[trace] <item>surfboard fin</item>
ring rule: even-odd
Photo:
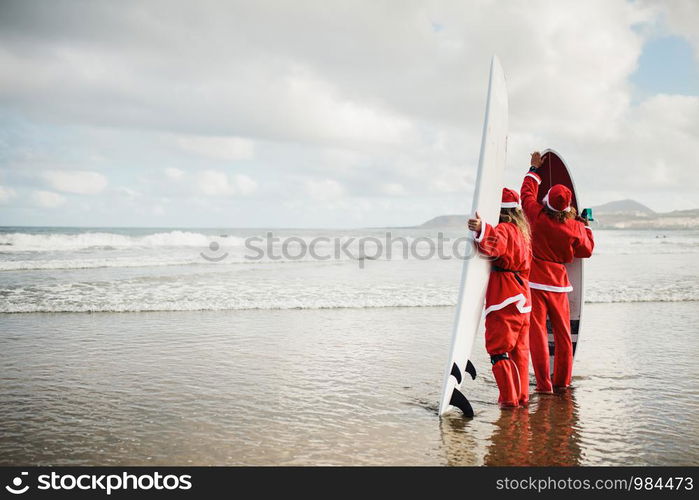
[[[453,363],[451,371],[451,375],[455,378],[458,384],[461,384],[462,380],[462,377],[461,372],[459,368],[456,363]]]
[[[457,389],[455,388],[452,393],[450,404],[460,409],[466,418],[473,418],[474,412],[470,403],[466,397]]]
[[[467,362],[466,369],[465,371],[470,374],[473,380],[475,380],[477,373],[475,367],[469,359]]]

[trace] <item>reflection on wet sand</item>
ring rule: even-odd
[[[573,389],[563,393],[552,396],[541,396],[537,402],[537,406],[530,415],[530,431],[531,451],[527,465],[573,466],[580,465],[581,455],[580,436],[578,426],[578,412]]]
[[[442,440],[449,465],[477,465],[481,463],[492,466],[573,466],[581,464],[581,452],[577,408],[573,390],[561,394],[535,397],[528,409],[501,410],[495,421],[490,424],[493,428],[485,450],[479,450],[475,439],[470,437],[477,427],[486,424],[455,417],[444,418],[442,424]],[[478,456],[483,456],[482,463]]]
[[[442,444],[447,454],[447,465],[452,466],[468,466],[480,464],[479,457],[483,452],[479,453],[479,441],[473,437],[479,434],[475,428],[476,420],[462,418],[460,414],[450,414],[440,418],[440,428]]]
[[[643,465],[660,466],[699,465],[699,337],[696,333],[697,302],[669,302],[665,303],[591,304],[586,309],[585,339],[575,361],[574,394],[549,397],[533,395],[530,409],[503,413],[496,405],[498,390],[488,367],[490,361],[484,348],[474,349],[474,362],[481,373],[464,388],[477,416],[467,421],[457,413],[438,418],[437,404],[448,337],[425,332],[447,332],[452,326],[451,308],[277,310],[273,311],[183,311],[176,313],[14,314],[0,316],[0,465],[107,466],[148,465],[464,465],[547,464],[605,466]]]

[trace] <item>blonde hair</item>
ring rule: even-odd
[[[530,227],[525,215],[521,209],[522,208],[501,208],[499,222],[506,222],[514,224],[520,231],[527,243],[531,242],[531,232]]]
[[[574,207],[570,206],[568,211],[555,211],[545,206],[543,208],[545,214],[560,223],[564,222],[568,219],[574,218],[577,216],[577,212]]]

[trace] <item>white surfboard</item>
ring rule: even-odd
[[[486,290],[491,268],[491,262],[481,257],[474,257],[464,261],[449,358],[445,373],[439,409],[440,416],[457,407],[468,417],[473,417],[472,407],[461,390],[462,383],[466,383],[466,373],[475,379],[476,371],[470,360],[473,343],[482,318]],[[508,118],[508,100],[504,74],[497,56],[493,56],[491,63],[489,85],[480,155],[471,214],[479,213],[483,221],[495,226],[499,220],[501,192],[503,185],[502,179],[506,161]]]

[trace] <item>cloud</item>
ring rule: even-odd
[[[696,131],[699,120],[699,97],[660,94],[645,101],[630,113],[628,127],[613,145],[600,143],[596,146],[600,149],[593,154],[598,160],[599,164],[607,167],[606,175],[609,180],[629,188],[640,190],[650,190],[654,188],[668,192],[698,187],[697,176],[697,157],[696,153],[699,149],[699,136]],[[622,170],[614,167],[619,164],[627,164],[629,168]]]
[[[0,186],[0,204],[4,204],[8,203],[17,197],[17,195],[14,189]]]
[[[163,170],[167,178],[174,181],[178,181],[182,179],[186,173],[182,170],[177,168],[169,167]]]
[[[237,174],[233,177],[236,187],[237,191],[241,194],[245,196],[249,195],[253,193],[257,190],[258,185],[254,180],[247,176],[242,174]]]
[[[62,195],[53,192],[47,191],[37,190],[32,193],[32,199],[34,203],[38,206],[42,208],[56,208],[61,206],[65,204],[66,200]]]
[[[49,170],[42,173],[43,179],[54,189],[65,192],[70,193],[92,195],[102,192],[108,183],[105,176],[97,172],[73,170]]]
[[[202,194],[210,196],[229,196],[235,194],[235,188],[230,182],[227,175],[223,172],[211,170],[207,170],[198,175],[198,188]]]
[[[310,179],[305,182],[306,192],[311,198],[317,201],[332,201],[344,196],[345,190],[341,184],[334,180],[330,179]]]
[[[240,174],[230,176],[224,172],[213,170],[207,170],[198,174],[197,179],[197,186],[200,193],[209,196],[233,196],[239,194],[245,196],[252,194],[257,188],[257,183],[247,176]]]
[[[217,159],[232,161],[251,159],[254,155],[254,143],[250,140],[237,137],[210,137],[182,136],[175,139],[178,146],[184,150]]]
[[[368,104],[356,101],[343,94],[343,90],[334,86],[329,82],[314,74],[306,68],[296,67],[285,79],[288,103],[293,116],[304,117],[300,126],[309,136],[318,135],[324,136],[325,140],[341,143],[365,143],[370,142],[389,143],[401,143],[413,134],[412,123],[409,119]]]
[[[207,207],[195,208],[197,195],[218,196],[217,206],[227,207],[225,198],[247,199],[256,210],[238,211],[241,217],[259,217],[258,226],[296,218],[292,225],[343,224],[347,214],[337,199],[372,208],[355,216],[372,218],[364,223],[414,224],[414,218],[464,210],[471,194],[481,137],[489,58],[497,52],[505,69],[509,93],[510,125],[507,184],[517,188],[531,150],[553,146],[573,167],[582,198],[593,203],[618,195],[653,202],[659,211],[693,199],[699,187],[699,170],[691,153],[697,150],[696,97],[654,95],[636,101],[631,80],[648,39],[662,28],[688,38],[697,51],[698,4],[690,0],[673,2],[612,0],[503,2],[449,1],[402,2],[398,8],[379,2],[337,1],[331,9],[319,8],[317,2],[120,2],[118,9],[108,3],[61,1],[49,13],[40,1],[4,2],[0,19],[0,168],[7,172],[2,185],[19,191],[35,171],[50,171],[52,165],[71,165],[71,170],[97,173],[141,193],[122,213],[131,213],[140,206],[145,214],[160,195],[179,200],[167,207],[166,216],[201,216]],[[86,188],[63,176],[62,180],[42,178],[52,190],[82,194],[111,191],[94,183]],[[283,214],[274,199],[299,208]],[[221,163],[236,162],[234,175]]]
[[[389,196],[402,196],[407,194],[405,187],[399,183],[386,183],[381,186],[381,192]]]
[[[699,62],[699,30],[697,30],[697,24],[699,21],[699,3],[694,0],[674,0],[671,2],[665,2],[657,0],[644,0],[644,4],[656,9],[663,14],[668,29],[672,32],[684,37],[692,44],[696,58]]]
[[[131,201],[141,196],[141,194],[133,189],[126,187],[121,186],[114,189],[115,194],[119,197],[123,199]]]

